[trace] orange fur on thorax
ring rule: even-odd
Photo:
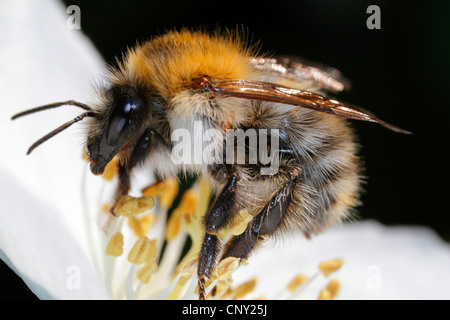
[[[231,35],[226,36],[212,35],[201,32],[193,32],[185,30],[178,32],[172,32],[156,38],[128,51],[124,63],[120,68],[122,73],[135,83],[149,84],[159,92],[165,98],[170,97],[186,88],[191,88],[193,80],[206,76],[212,79],[226,78],[231,79],[247,79],[251,71],[249,60],[251,56],[251,50],[245,47],[245,44],[236,37]]]

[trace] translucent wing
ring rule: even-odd
[[[231,96],[251,100],[267,101],[297,106],[310,109],[346,118],[378,123],[394,131],[404,133],[411,133],[381,120],[372,113],[363,109],[344,103],[334,99],[325,97],[319,94],[308,91],[297,89],[271,83],[258,81],[242,80],[219,79],[207,81],[204,78],[198,85],[217,95]]]
[[[261,57],[253,58],[251,62],[254,68],[259,71],[262,81],[280,84],[300,89],[317,92],[326,91],[337,93],[350,88],[350,83],[337,69],[296,57],[281,56],[279,57],[267,58]]]

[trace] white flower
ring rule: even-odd
[[[77,115],[79,111],[69,107],[38,114],[12,122],[9,117],[18,111],[50,102],[70,99],[85,100],[91,81],[103,72],[104,62],[80,30],[71,30],[66,27],[67,14],[62,4],[52,0],[32,1],[3,0],[0,15],[0,95],[2,99],[0,135],[2,155],[0,159],[0,256],[17,273],[40,299],[195,298],[195,255],[188,254],[181,264],[183,268],[175,271],[181,251],[188,234],[197,234],[194,246],[198,245],[199,225],[187,222],[196,210],[201,212],[201,201],[195,201],[195,208],[187,204],[169,224],[170,239],[162,260],[156,265],[165,231],[166,207],[160,203],[153,210],[153,216],[142,214],[138,216],[143,233],[136,235],[136,227],[129,227],[135,218],[121,217],[112,221],[107,235],[101,230],[109,220],[98,221],[103,216],[101,206],[110,196],[113,184],[90,174],[81,156],[83,138],[80,129],[71,128],[40,147],[29,156],[24,156],[28,146],[49,131]],[[232,274],[235,291],[227,297],[269,298],[332,298],[339,283],[338,299],[448,299],[450,248],[432,231],[423,227],[385,227],[375,222],[358,222],[337,227],[322,235],[309,240],[291,238],[258,251]],[[343,259],[344,263],[340,270],[327,277],[317,266],[322,262],[334,258]],[[221,264],[220,280],[224,289],[230,282],[229,273],[237,267],[236,260]],[[140,196],[139,189],[151,181],[151,174],[143,172],[135,183],[135,196]],[[136,243],[143,244],[143,251],[137,253],[131,249]],[[202,185],[191,189],[193,197],[202,197],[197,192]],[[177,222],[184,223],[187,231],[177,228]],[[307,277],[301,286],[296,286],[294,279],[299,283]],[[329,291],[321,291],[330,284]],[[343,262],[335,260],[330,264]]]

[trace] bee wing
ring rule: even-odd
[[[251,63],[255,69],[259,71],[261,78],[268,82],[286,84],[295,88],[316,92],[325,91],[336,93],[350,88],[350,82],[343,76],[339,70],[318,63],[312,62],[302,58],[287,56],[280,56],[271,58],[257,57],[252,59]]]
[[[344,103],[334,99],[328,98],[313,92],[291,88],[266,82],[246,80],[232,80],[224,79],[222,80],[214,80],[208,83],[208,89],[215,94],[235,97],[252,100],[266,101],[292,105],[307,108],[326,113],[346,118],[378,123],[394,131],[404,133],[411,133],[381,120],[372,113],[361,108]]]

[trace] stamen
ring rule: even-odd
[[[157,263],[153,261],[154,262],[147,263],[136,273],[137,277],[142,283],[146,284],[149,282],[151,277],[154,272],[158,267]]]
[[[231,275],[239,266],[240,259],[235,257],[230,257],[223,259],[218,265],[216,269],[217,271],[219,281],[222,281],[228,279]]]
[[[342,265],[344,261],[343,259],[333,259],[335,260],[331,260],[320,263],[318,267],[323,274],[323,275],[327,277],[330,274],[337,271]]]
[[[102,204],[102,211],[105,213],[109,213],[110,207],[111,206],[107,203],[103,203],[105,204]]]
[[[105,253],[112,256],[117,257],[122,255],[123,251],[124,239],[122,233],[118,232],[116,232],[111,238],[108,243],[106,247]]]
[[[340,282],[338,279],[335,279],[331,280],[326,289],[330,294],[330,298],[333,299],[336,297],[340,287]]]
[[[118,169],[118,162],[116,157],[114,157],[106,166],[102,175],[102,178],[108,181],[110,181],[117,175]]]
[[[319,295],[318,300],[332,300],[331,295],[331,293],[326,289],[322,289],[324,290],[321,290]]]
[[[229,290],[232,283],[232,279],[231,274],[239,267],[240,259],[233,257],[229,257],[222,260],[218,265],[216,269],[217,271],[217,275],[218,281],[216,285],[215,295],[216,295],[222,292],[226,293],[227,290]]]
[[[138,265],[147,262],[152,261],[156,256],[156,240],[150,240],[146,237],[140,237],[135,243],[133,247],[130,251],[128,255],[128,262]]]
[[[170,178],[164,181],[160,181],[142,190],[142,195],[147,196],[158,197],[160,206],[166,209],[169,209],[178,193],[179,184],[176,178]]]
[[[298,274],[295,278],[294,277],[288,285],[287,284],[287,289],[291,292],[293,292],[301,285],[310,278],[302,274]]]
[[[153,207],[154,203],[153,198],[149,196],[138,197],[134,197],[126,195],[120,198],[117,205],[117,209],[116,214],[122,216],[128,217],[145,212],[149,210]]]
[[[240,299],[247,295],[248,294],[253,291],[256,286],[257,280],[258,279],[254,278],[253,279],[246,282],[245,282],[237,287],[233,292],[233,298],[236,299]]]
[[[325,289],[321,290],[318,299],[321,300],[333,300],[336,296],[339,290],[340,284],[339,280],[335,279],[334,279],[330,281],[328,285]]]
[[[174,239],[178,234],[181,228],[181,223],[183,219],[186,223],[190,224],[190,216],[194,214],[196,204],[197,200],[197,195],[191,190],[187,190],[183,196],[179,206],[175,209],[170,217],[167,225],[166,234],[166,240],[170,241]]]
[[[86,149],[84,148],[83,147],[82,158],[83,160],[88,161],[89,161],[89,159],[87,155]]]
[[[128,219],[128,225],[131,230],[137,235],[135,236],[141,237],[145,236],[148,232],[150,228],[154,223],[156,219],[155,215],[151,213],[143,216],[144,217],[139,218],[135,216],[130,216]]]

